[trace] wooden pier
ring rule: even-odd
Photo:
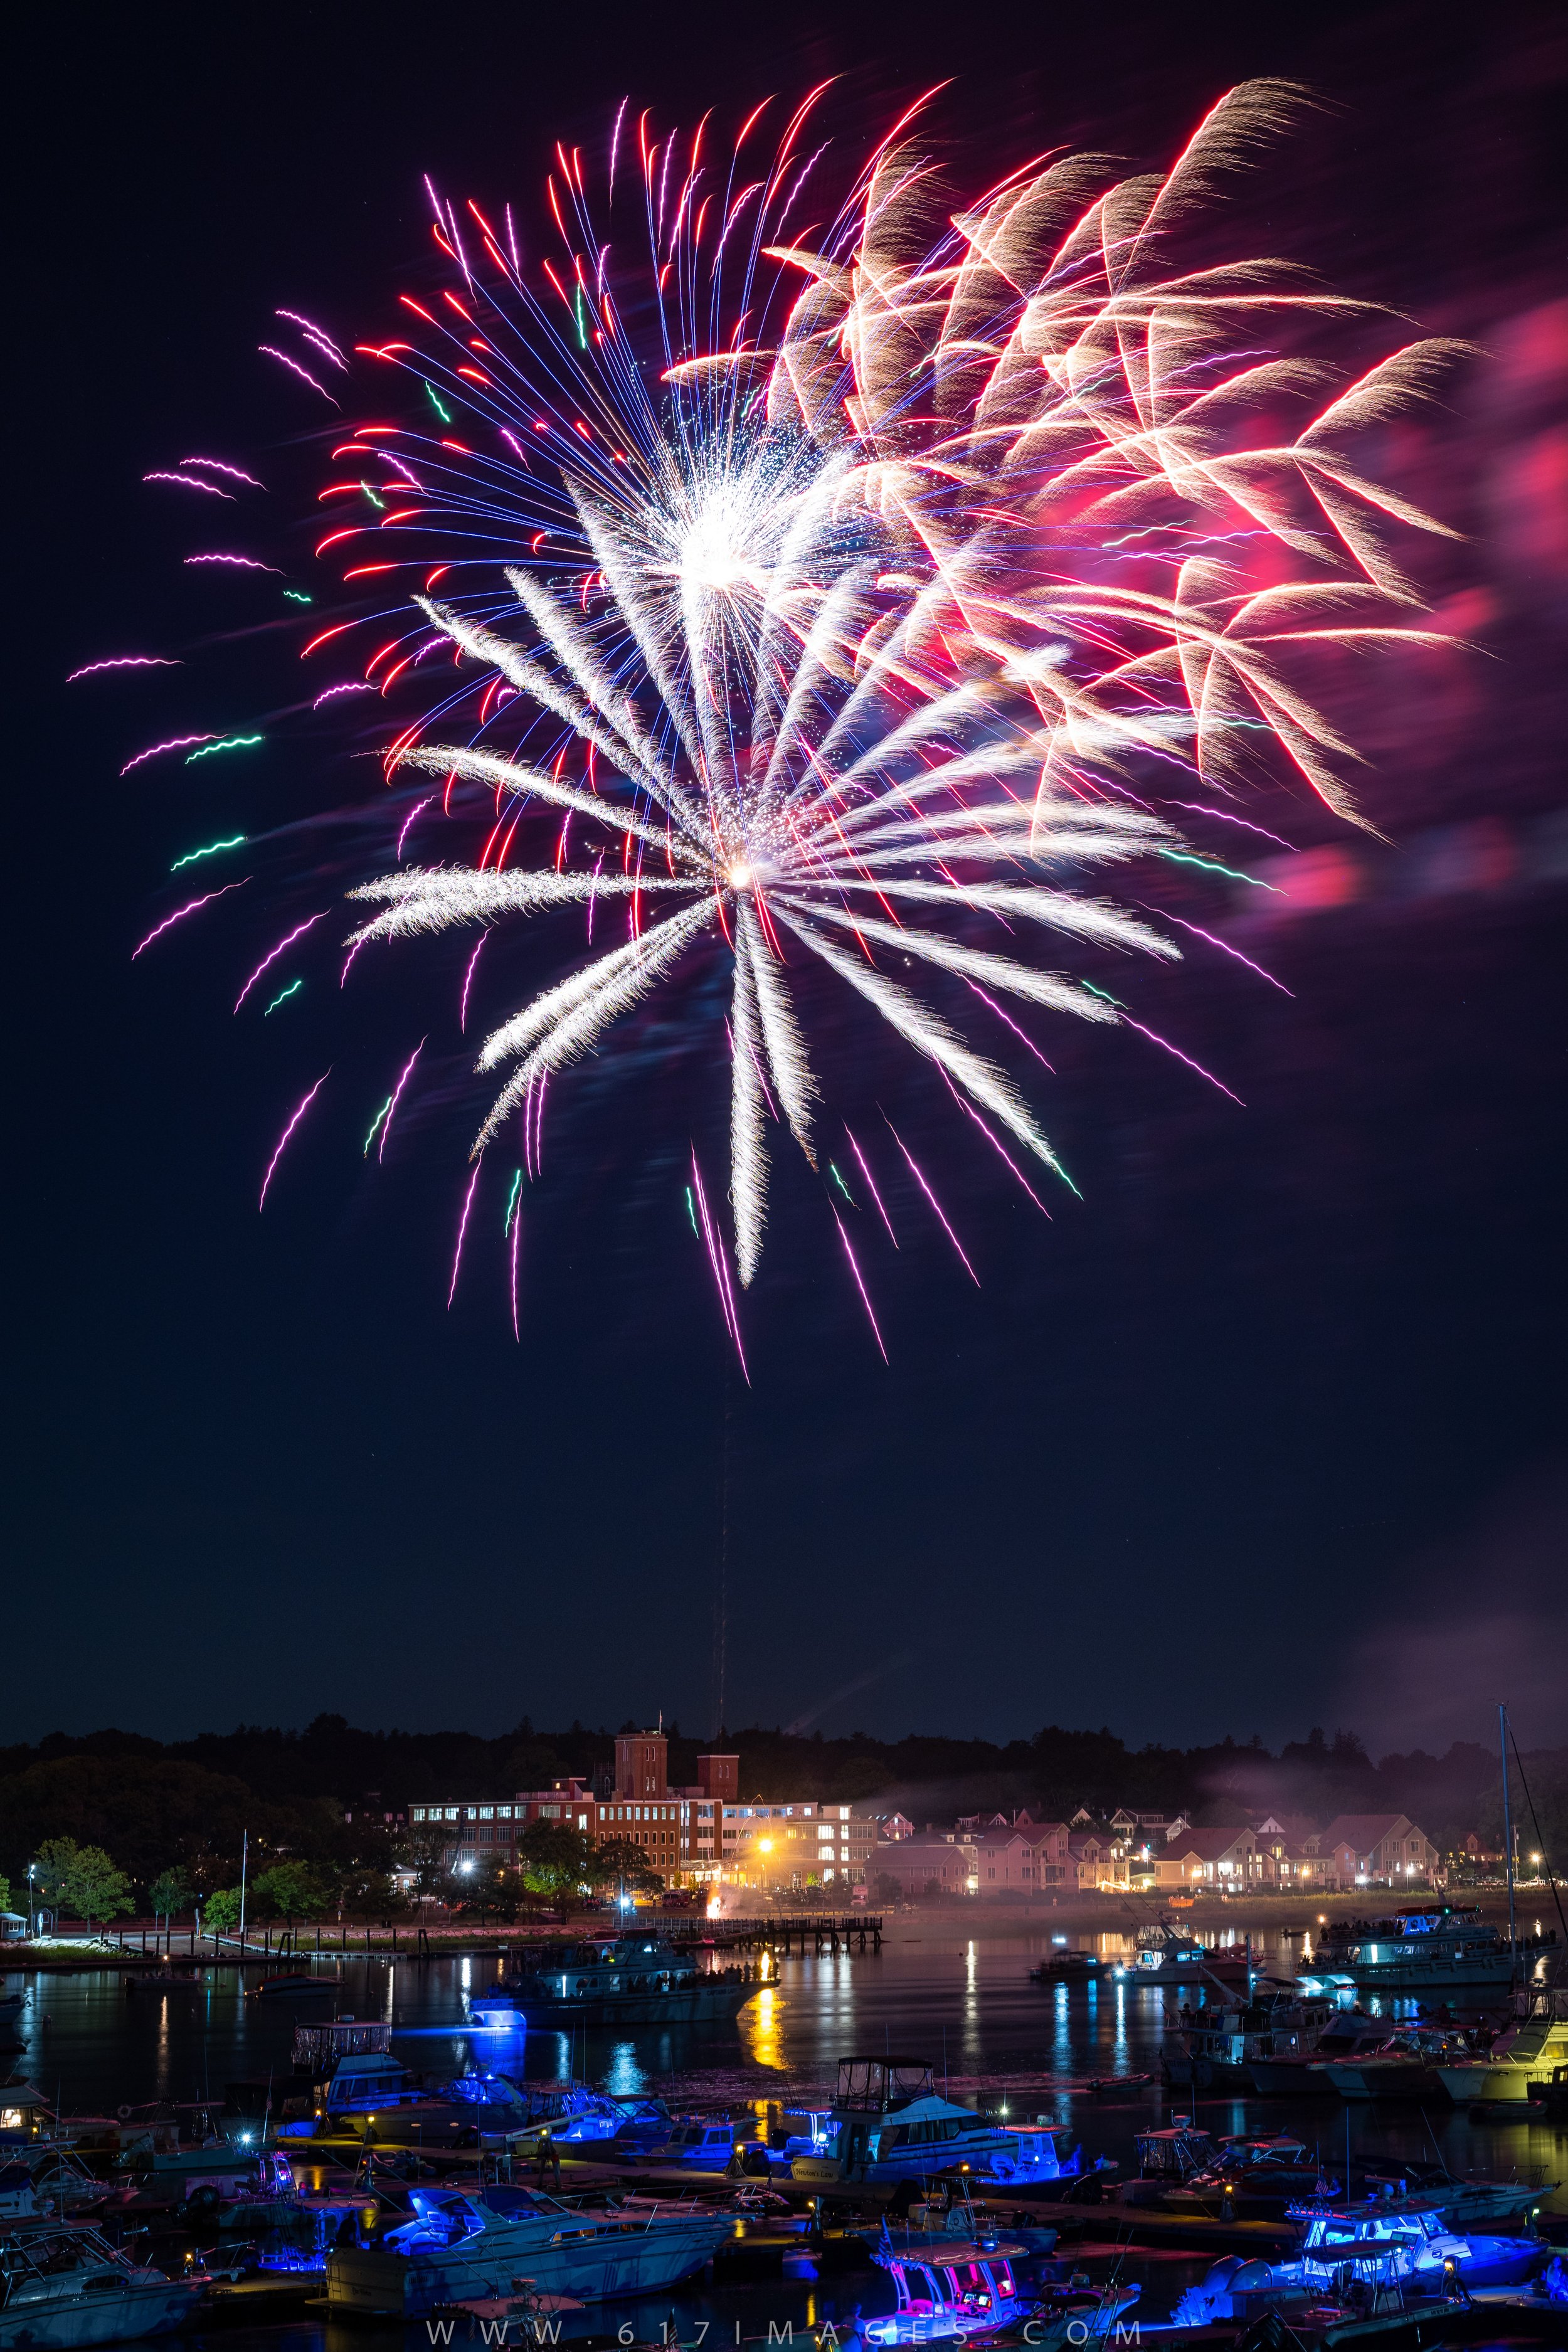
[[[864,1915],[787,1914],[694,1919],[689,1914],[642,1913],[635,1924],[655,1928],[679,1948],[768,1951],[778,1958],[860,1952],[880,1953],[884,1920]]]

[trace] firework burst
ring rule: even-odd
[[[915,110],[874,151],[831,216],[805,222],[826,168],[804,107],[748,174],[757,117],[710,165],[703,131],[658,138],[618,117],[601,178],[603,223],[634,210],[648,261],[614,269],[588,166],[559,149],[548,197],[562,250],[525,266],[509,212],[502,225],[431,194],[450,283],[425,301],[405,297],[403,339],[358,348],[411,385],[424,422],[355,426],[326,492],[374,509],[319,549],[348,559],[345,580],[402,572],[406,617],[363,676],[377,690],[447,652],[458,677],[385,753],[454,792],[494,795],[495,824],[475,863],[395,867],[353,893],[374,908],[350,944],[584,908],[618,934],[485,1037],[477,1071],[499,1078],[473,1146],[535,1119],[548,1077],[597,1046],[619,1016],[719,955],[729,973],[728,1045],[733,1250],[749,1283],[763,1245],[771,1133],[784,1128],[815,1167],[818,1105],[801,975],[817,971],[936,1065],[1023,1181],[1012,1148],[1060,1173],[1035,1108],[1002,1061],[976,1049],[939,998],[944,985],[1017,1034],[999,999],[1115,1026],[1127,1016],[1069,967],[1078,950],[1175,959],[1181,951],[1149,912],[1112,902],[1098,872],[1161,857],[1218,868],[1172,827],[1149,778],[1201,785],[1216,808],[1281,764],[1342,819],[1359,823],[1345,776],[1355,754],[1300,681],[1321,650],[1420,638],[1415,593],[1390,553],[1394,528],[1444,528],[1372,478],[1353,454],[1360,431],[1426,393],[1454,346],[1419,341],[1334,386],[1302,329],[1363,309],[1267,260],[1184,261],[1184,231],[1298,102],[1285,85],[1250,84],[1225,97],[1163,175],[1119,176],[1101,158],[1062,155],[956,209],[914,135]]]

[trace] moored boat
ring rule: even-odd
[[[76,2352],[76,2347],[139,2339],[185,2326],[204,2294],[204,2283],[184,2277],[172,2279],[155,2269],[136,2265],[90,2225],[48,2217],[17,2219],[0,2225],[0,2352]]]
[[[421,2318],[445,2305],[510,2295],[525,2279],[533,2292],[590,2302],[660,2292],[701,2270],[735,2227],[735,2216],[682,2206],[625,2216],[615,2210],[578,2212],[523,2189],[491,2188],[471,2195],[413,2192],[414,2217],[385,2231],[371,2244],[338,2242],[326,2260],[329,2314]]]
[[[729,2022],[760,1988],[745,1969],[700,1970],[660,1937],[635,1934],[543,1947],[530,1954],[525,1967],[467,1995],[469,2015],[480,2025],[507,2032],[530,2027],[615,2026]]]
[[[1460,2104],[1527,2101],[1531,2079],[1546,2076],[1558,2065],[1568,2062],[1568,1986],[1523,1987],[1515,1994],[1516,2020],[1497,2040],[1486,2054],[1468,2061],[1436,2065],[1437,2077],[1450,2098]]]
[[[919,2059],[850,2056],[839,2059],[837,2089],[828,2116],[832,2137],[824,2155],[798,2157],[792,2165],[792,2178],[802,2186],[818,2189],[850,2183],[876,2183],[923,2178],[965,2164],[977,2172],[1010,2149],[1010,2132],[935,2093],[931,2063]]]

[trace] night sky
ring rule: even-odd
[[[1026,1734],[1047,1720],[1180,1742],[1347,1724],[1379,1749],[1484,1734],[1484,1708],[1510,1696],[1521,1746],[1563,1737],[1568,1479],[1564,1460],[1563,969],[1568,842],[1560,709],[1568,549],[1564,484],[1561,14],[1500,9],[868,9],[805,10],[61,12],[14,103],[34,148],[9,215],[22,329],[12,348],[16,694],[8,1045],[10,1346],[6,1737],[114,1724],[171,1738],[241,1720],[475,1727],[666,1716],[716,1726],[715,1604],[727,1559],[726,1717],[844,1730]],[[927,82],[956,76],[938,119],[964,186],[1063,142],[1163,163],[1221,89],[1257,71],[1304,79],[1329,102],[1234,199],[1241,249],[1284,252],[1482,350],[1395,452],[1406,487],[1469,535],[1421,551],[1422,580],[1472,652],[1358,673],[1345,690],[1380,845],[1280,795],[1262,819],[1301,846],[1350,845],[1355,890],[1230,930],[1294,995],[1212,955],[1138,977],[1142,1016],[1226,1078],[1244,1109],[1129,1034],[1066,1039],[1037,1099],[1085,1199],[1057,1190],[1045,1224],[912,1055],[846,1015],[826,1055],[829,1098],[854,1120],[917,1136],[981,1283],[901,1186],[898,1256],[859,1224],[892,1364],[877,1358],[816,1184],[782,1150],[764,1268],[744,1307],[752,1385],[735,1375],[683,1195],[694,1140],[720,1192],[728,1094],[715,997],[668,995],[552,1095],[543,1180],[528,1198],[521,1346],[505,1312],[499,1201],[449,1314],[451,1237],[482,1093],[446,1031],[384,1168],[361,1160],[362,1108],[454,993],[407,968],[340,1037],[326,961],[313,999],[262,1028],[231,1017],[234,985],[297,902],[275,898],[131,964],[184,848],[362,797],[349,750],[290,721],[245,770],[119,769],[160,734],[236,723],[295,698],[297,627],[244,585],[181,572],[200,530],[140,478],[202,448],[300,482],[319,414],[255,356],[280,304],[363,341],[429,265],[420,175],[537,222],[551,141],[599,142],[623,94],[686,123],[841,74],[834,128],[882,123]],[[337,1087],[257,1214],[258,1178],[288,1110],[331,1060]],[[184,654],[184,671],[63,686],[77,665],[124,649]],[[536,969],[525,939],[490,975],[490,1012]]]

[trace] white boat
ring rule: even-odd
[[[1445,2230],[1436,2213],[1394,2211],[1372,2204],[1321,2208],[1309,2215],[1301,2252],[1295,2260],[1279,2263],[1232,2257],[1216,2263],[1201,2284],[1186,2289],[1172,2316],[1176,2328],[1204,2326],[1228,2320],[1253,2322],[1272,2310],[1289,2321],[1292,2315],[1331,2306],[1403,2309],[1423,2297],[1440,2301],[1461,2290],[1519,2284],[1547,2261],[1549,2249],[1533,2238],[1465,2235]]]
[[[925,2178],[963,2165],[979,2172],[1009,2152],[1013,2137],[1006,2127],[983,2120],[974,2111],[937,2095],[928,2062],[887,2056],[840,2058],[838,2084],[830,2116],[833,2137],[825,2155],[797,2158],[790,2168],[794,2180],[807,2188]]]
[[[1501,2101],[1526,2101],[1531,2078],[1551,2074],[1554,2067],[1568,2062],[1568,1986],[1523,1987],[1516,1995],[1517,2022],[1499,2037],[1484,2058],[1436,2067],[1438,2079],[1451,2099],[1459,2104]]]
[[[1107,2286],[1077,2297],[1070,2290],[1045,2303],[1020,2294],[1013,2275],[1012,2263],[1027,2251],[1020,2244],[991,2239],[922,2240],[900,2244],[884,2232],[872,2259],[891,2276],[897,2302],[893,2314],[860,2323],[859,2333],[874,2352],[904,2352],[904,2347],[988,2342],[1005,2334],[1007,2342],[1022,2341],[1035,2352],[1058,2352],[1058,2347],[1079,2347],[1108,2336],[1140,2294],[1139,2287]],[[1132,2326],[1120,2328],[1117,2340],[1136,2341]]]
[[[205,2289],[202,2280],[168,2277],[154,2269],[136,2266],[90,2226],[49,2218],[16,2220],[0,2227],[0,2352],[75,2352],[75,2347],[135,2340],[186,2326]]]
[[[706,2267],[718,2246],[734,2232],[735,2216],[681,2204],[622,2214],[615,2209],[585,2214],[520,2189],[490,2189],[474,2195],[413,2191],[414,2219],[387,2231],[373,2245],[334,2246],[326,2262],[329,2313],[422,2318],[443,2305],[517,2294],[523,2281],[541,2294],[567,2295],[586,2303],[661,2292]]]

